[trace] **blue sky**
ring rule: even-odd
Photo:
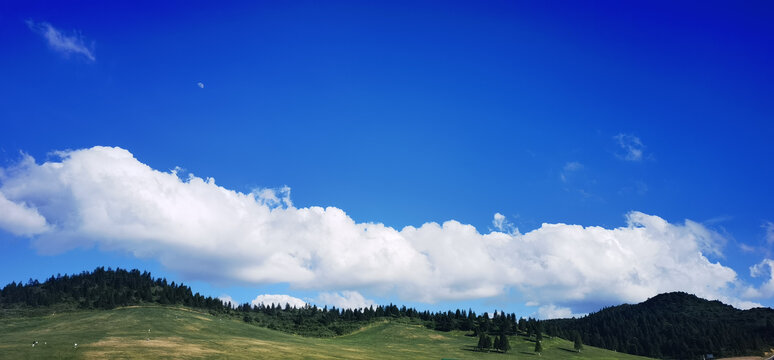
[[[453,307],[494,308],[549,317],[552,309],[575,313],[680,289],[732,302],[771,306],[774,289],[769,262],[774,244],[772,95],[774,91],[774,5],[767,0],[733,4],[714,2],[652,2],[645,4],[610,2],[488,2],[306,2],[213,4],[185,2],[60,2],[10,1],[0,7],[0,187],[6,216],[0,212],[0,283],[106,266],[137,267],[193,286],[196,291],[246,302],[261,294],[285,294],[317,302],[348,290],[377,303],[392,301],[436,310]],[[209,259],[183,236],[95,232],[95,225],[83,220],[89,204],[143,198],[126,186],[83,194],[70,182],[35,171],[45,162],[69,164],[76,179],[87,169],[113,169],[117,181],[126,179],[109,159],[121,150],[96,150],[94,145],[123,148],[135,161],[120,162],[133,170],[146,166],[167,174],[176,167],[180,190],[192,188],[188,173],[240,194],[256,194],[249,204],[292,213],[314,206],[338,208],[355,224],[381,223],[387,228],[378,245],[353,235],[352,256],[393,251],[428,262],[428,278],[406,283],[377,275],[350,281],[334,281],[328,267],[305,264],[317,285],[299,278],[244,276],[279,253],[255,253],[250,261],[219,253],[206,272],[171,255],[190,252],[197,262]],[[591,271],[588,264],[605,261],[567,250],[565,246],[603,250],[611,236],[624,255],[643,259],[626,278],[606,278],[604,274],[620,264]],[[448,246],[482,251],[481,267],[497,268],[500,274],[438,262]],[[244,225],[276,241],[307,247],[309,239],[284,238],[303,217],[264,229],[249,215]],[[450,220],[474,226],[480,241],[446,226],[430,240],[401,230]],[[336,248],[340,233],[332,231],[330,239],[320,236],[308,261],[327,261],[326,249]],[[254,238],[233,228],[233,239],[212,240],[219,247],[251,245]],[[723,268],[718,280],[701,283],[694,272],[713,263]],[[264,188],[281,197],[284,185],[292,189],[291,205],[270,202],[257,191]],[[548,264],[552,258],[574,263],[567,271],[573,287]],[[382,265],[395,276],[417,269],[391,258]],[[664,253],[641,256],[638,252],[657,245],[675,257],[663,261]],[[632,289],[596,296],[605,282]],[[550,232],[543,224],[567,224],[566,238]],[[131,229],[143,228],[155,214],[139,214]],[[46,198],[61,197],[61,208],[46,209]],[[175,208],[177,200],[157,196],[158,203]],[[492,243],[485,236],[494,232],[510,236]],[[390,236],[399,236],[407,252],[398,251]],[[62,150],[82,151],[83,156],[53,154]],[[525,281],[537,274],[547,276],[542,283]],[[508,227],[493,224],[496,212]],[[138,181],[159,175],[147,171]],[[634,246],[634,238],[652,241]],[[72,246],[58,246],[66,236]]]

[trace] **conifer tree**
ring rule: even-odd
[[[500,336],[499,343],[499,347],[496,347],[504,353],[507,353],[511,348],[509,341],[507,336],[503,334],[503,335]]]
[[[540,341],[536,341],[534,351],[536,353],[539,355],[541,355],[542,351],[543,351],[542,342]]]
[[[574,349],[579,352],[583,349],[583,346],[581,336],[579,332],[576,332],[575,335],[574,345]]]
[[[527,323],[525,319],[524,318],[520,318],[518,321],[518,330],[522,332],[526,332],[527,328]]]
[[[485,334],[484,341],[484,349],[485,351],[489,351],[492,347],[492,340],[490,336],[486,335]]]

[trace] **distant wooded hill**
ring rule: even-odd
[[[225,314],[238,317],[250,324],[307,336],[326,337],[349,333],[375,321],[398,318],[407,318],[424,324],[427,328],[442,331],[459,330],[469,332],[472,337],[482,334],[497,335],[513,335],[518,333],[539,339],[544,335],[557,336],[573,341],[579,333],[583,343],[595,346],[632,354],[663,358],[691,359],[706,354],[725,356],[760,354],[774,346],[774,310],[765,308],[742,311],[716,301],[709,301],[684,293],[671,293],[659,295],[641,304],[610,307],[582,318],[541,321],[531,318],[517,318],[515,314],[501,312],[477,314],[471,310],[459,310],[433,313],[391,304],[361,309],[344,309],[310,306],[298,309],[287,306],[241,304],[236,306],[222,303],[219,299],[193,293],[188,286],[152,277],[150,273],[137,270],[107,269],[100,267],[93,271],[72,275],[54,275],[42,283],[32,279],[25,283],[10,283],[0,290],[0,308],[17,309],[59,306],[87,309],[110,309],[114,307],[152,303],[187,306],[206,310],[214,314]]]
[[[558,336],[567,338],[575,332],[580,332],[583,343],[598,347],[640,355],[660,358],[697,359],[706,354],[712,354],[716,356],[760,355],[774,347],[774,310],[767,308],[757,308],[743,311],[717,301],[710,301],[682,292],[672,292],[658,295],[642,303],[634,305],[622,305],[606,308],[578,319],[560,319],[544,321],[547,327],[553,328]]]

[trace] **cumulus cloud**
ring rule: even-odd
[[[232,308],[236,308],[239,304],[236,303],[231,296],[225,294],[218,297],[218,298],[223,304],[227,304],[230,303]]]
[[[72,55],[70,54],[80,55],[92,62],[96,60],[93,49],[93,45],[87,45],[81,33],[74,31],[70,36],[55,28],[50,24],[46,22],[35,22],[27,19],[26,24],[32,31],[41,35],[52,49],[65,55]]]
[[[8,201],[3,208],[25,209],[22,217],[3,219],[0,227],[14,233],[31,235],[33,246],[43,253],[56,253],[79,247],[98,246],[104,250],[125,251],[140,257],[158,259],[164,266],[191,279],[228,281],[249,285],[285,282],[295,288],[330,292],[353,290],[375,294],[395,294],[405,300],[432,303],[440,301],[491,297],[515,290],[527,301],[566,307],[593,301],[616,302],[637,302],[662,292],[681,290],[712,299],[723,299],[740,305],[737,274],[730,268],[708,258],[722,256],[723,236],[695,222],[671,223],[659,217],[634,211],[626,215],[626,225],[616,228],[549,223],[526,233],[494,231],[483,235],[475,227],[452,220],[397,229],[378,223],[357,223],[342,210],[334,207],[294,207],[287,187],[241,193],[217,185],[214,179],[155,170],[135,159],[129,151],[111,146],[60,152],[57,159],[39,164],[29,157],[3,172],[0,194]],[[340,292],[341,299],[360,300],[352,293]],[[506,225],[504,216],[495,216],[494,225]],[[32,213],[43,218],[24,225]]]
[[[645,147],[639,138],[635,136],[626,134],[619,134],[613,137],[617,142],[623,153],[618,153],[617,156],[621,159],[629,161],[641,161],[643,157]]]
[[[357,291],[343,291],[339,293],[335,292],[324,292],[319,294],[316,300],[320,305],[326,305],[333,306],[344,309],[357,309],[366,308],[376,304],[373,300],[367,299]]]
[[[0,194],[0,221],[0,227],[16,235],[27,235],[27,236],[45,233],[48,229],[45,218],[38,213],[36,209],[28,207],[25,203],[18,203],[10,201],[1,193]]]
[[[258,295],[254,300],[250,301],[253,306],[257,306],[262,304],[268,306],[272,304],[276,306],[285,307],[288,303],[291,307],[300,308],[306,306],[306,302],[298,298],[292,296],[281,294],[264,294],[262,295]]]
[[[537,311],[537,315],[539,319],[550,319],[565,318],[580,317],[585,314],[573,314],[571,309],[566,307],[561,307],[551,304],[548,305],[540,306]]]

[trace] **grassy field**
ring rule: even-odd
[[[477,339],[460,332],[445,333],[428,330],[419,325],[402,322],[383,322],[373,324],[354,333],[334,338],[308,338],[257,327],[232,318],[223,318],[185,308],[153,306],[143,306],[94,311],[49,312],[32,316],[4,313],[0,317],[0,359],[131,359],[141,358],[168,359],[187,358],[280,359],[439,359],[646,359],[587,346],[580,354],[572,351],[572,343],[559,339],[545,339],[542,356],[533,353],[534,343],[519,336],[509,338],[513,348],[508,354],[472,352]]]

